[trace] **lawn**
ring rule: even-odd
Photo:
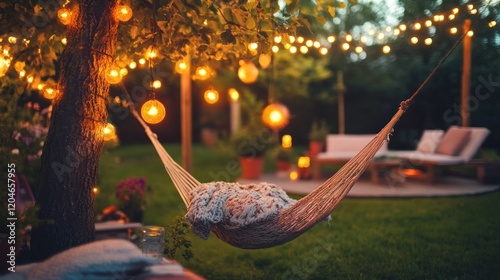
[[[194,258],[188,262],[177,259],[186,267],[209,279],[500,279],[500,191],[481,195],[443,198],[372,199],[346,198],[332,214],[332,222],[321,223],[292,242],[273,248],[258,250],[244,250],[227,245],[213,236],[203,240],[191,234],[187,237],[193,242]],[[185,208],[152,145],[122,145],[102,155],[100,163],[99,193],[96,198],[95,208],[98,212],[105,206],[115,203],[114,187],[120,180],[129,177],[145,177],[154,190],[145,213],[144,224],[167,226],[177,216],[185,214]],[[201,182],[223,179],[229,173],[231,180],[239,175],[228,172],[227,164],[236,159],[229,155],[199,146],[193,146],[193,175]],[[179,163],[180,146],[172,144],[165,147]],[[271,161],[267,160],[267,171],[272,170]]]

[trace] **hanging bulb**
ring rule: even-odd
[[[286,126],[289,122],[289,118],[290,116],[288,108],[284,104],[274,103],[265,107],[262,114],[262,119],[263,123],[272,129],[280,129]]]
[[[260,65],[262,69],[267,69],[271,63],[272,58],[271,57],[269,54],[263,54],[265,53],[261,54],[260,53],[259,60],[259,65]]]
[[[72,18],[72,14],[70,10],[66,8],[63,8],[59,9],[57,14],[58,16],[58,18],[63,25],[67,25],[71,23]]]
[[[103,129],[102,134],[103,132],[103,135],[104,141],[108,141],[112,140],[116,138],[116,130],[114,126],[110,123],[108,122]]]
[[[259,72],[258,68],[250,61],[246,61],[242,62],[240,67],[238,70],[238,76],[243,83],[249,84],[254,82],[257,80]]]
[[[133,15],[133,12],[131,8],[127,5],[119,5],[115,11],[115,17],[119,20],[123,22],[130,20]]]
[[[182,60],[177,61],[175,67],[176,72],[180,74],[184,74],[188,72],[189,72],[189,65],[184,59],[180,59]]]
[[[122,79],[122,75],[120,71],[121,70],[118,66],[114,65],[112,65],[106,69],[106,72],[105,77],[109,84],[118,84]]]
[[[156,80],[154,81],[153,81],[151,86],[153,87],[151,88],[158,89],[160,88],[162,84],[160,80]]]
[[[204,80],[208,79],[210,75],[210,71],[211,71],[209,67],[207,66],[201,66],[196,69],[195,76],[197,79]]]
[[[228,91],[228,94],[230,98],[231,102],[237,102],[239,98],[239,93],[236,89],[232,88],[231,87]]]
[[[204,97],[205,101],[209,104],[214,104],[218,101],[219,97],[219,93],[214,89],[208,89],[208,90],[204,92]]]
[[[156,124],[160,122],[165,118],[166,112],[164,105],[160,102],[156,100],[150,100],[146,102],[145,102],[141,108],[141,115],[145,122],[149,123],[150,124]]]
[[[56,96],[58,91],[55,89],[51,87],[45,86],[43,89],[43,97],[50,100],[54,99]]]

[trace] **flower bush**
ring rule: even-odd
[[[152,191],[151,187],[147,186],[145,178],[135,178],[131,177],[120,181],[116,186],[116,196],[118,200],[118,208],[129,217],[130,220],[136,222],[140,222],[147,203],[147,193],[151,193]]]

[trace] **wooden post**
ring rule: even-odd
[[[189,70],[187,73],[181,74],[181,79],[180,83],[181,91],[181,129],[182,165],[185,170],[189,172],[191,171],[191,156],[192,134],[192,115],[191,80],[191,75]],[[190,56],[185,59],[189,63],[188,67],[190,70]]]
[[[339,134],[345,134],[345,119],[344,104],[344,100],[345,86],[343,82],[343,72],[338,70],[337,74],[337,78],[338,98],[338,116]]]
[[[463,43],[464,43],[463,48],[463,61],[462,80],[461,103],[461,107],[462,127],[468,127],[470,123],[469,108],[469,98],[470,82],[471,60],[471,36],[465,35]],[[463,27],[464,33],[468,32],[470,27],[471,23],[470,19],[465,19]]]

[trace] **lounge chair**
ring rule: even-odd
[[[424,167],[426,170],[426,178],[429,182],[433,182],[436,177],[437,170],[450,167],[461,166],[476,167],[478,172],[478,181],[484,181],[484,168],[485,162],[480,160],[473,160],[473,158],[490,132],[489,129],[481,127],[465,127],[451,126],[445,133],[441,130],[425,130],[417,146],[416,150],[412,151],[388,151],[387,156],[401,159],[405,161],[405,166],[416,167]]]

